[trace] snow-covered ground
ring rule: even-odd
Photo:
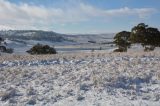
[[[59,55],[33,56],[18,56],[14,55],[10,56],[1,56],[0,59],[0,106],[22,106],[26,105],[47,106],[160,106],[160,56],[159,52],[137,53],[130,52],[128,53],[86,53],[68,54],[64,55],[60,54]]]

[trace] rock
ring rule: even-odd
[[[30,88],[27,93],[28,96],[35,95],[36,95],[36,91],[32,88]]]
[[[27,104],[30,105],[35,105],[36,104],[36,100],[34,99],[32,99],[28,101]]]
[[[68,95],[73,96],[75,95],[73,90],[69,90],[67,93]]]
[[[81,96],[78,96],[77,100],[80,101],[84,100],[86,98],[84,97],[80,95]]]
[[[143,100],[149,100],[151,98],[148,94],[147,96],[142,97]]]
[[[136,96],[132,96],[128,99],[133,100],[137,100],[137,97]]]
[[[83,83],[80,87],[80,91],[81,90],[87,91],[90,90],[90,85],[84,84]]]
[[[39,101],[43,101],[45,98],[42,96],[38,96],[37,99]]]
[[[9,103],[13,103],[11,104],[16,103],[18,102],[16,100],[11,98],[9,101]]]

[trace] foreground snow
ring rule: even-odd
[[[159,106],[160,102],[160,56],[149,54],[133,55],[129,54],[121,55],[117,54],[113,55],[106,55],[97,53],[97,54],[86,55],[76,58],[76,55],[71,57],[63,56],[59,58],[55,58],[35,60],[30,59],[16,60],[8,61],[10,60],[2,61],[0,63],[0,105],[4,106],[13,105],[17,106],[30,105],[34,105],[41,106],[45,105],[50,106],[110,106],[148,106]]]

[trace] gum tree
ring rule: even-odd
[[[130,36],[130,32],[124,31],[117,33],[114,38],[114,42],[116,45],[117,47],[118,45],[118,50],[122,52],[126,52],[127,50],[127,48],[129,48],[131,44],[129,40]]]
[[[157,28],[149,27],[143,23],[141,23],[136,26],[132,28],[131,33],[130,39],[131,43],[137,43],[141,44],[144,48],[144,51],[151,51],[155,49],[155,47],[156,47],[160,46],[160,33]]]

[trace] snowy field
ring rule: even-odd
[[[136,53],[131,52],[127,53],[113,53],[97,52],[95,53],[86,53],[66,54],[52,55],[32,56],[26,55],[18,56],[20,55],[1,56],[0,59],[0,106],[29,106],[33,105],[38,106],[97,106],[160,106],[160,52]]]

